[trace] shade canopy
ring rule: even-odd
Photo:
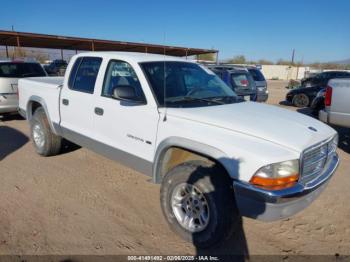
[[[84,38],[54,35],[41,34],[0,30],[0,45],[10,46],[57,49],[95,51],[120,51],[141,52],[161,54],[176,56],[188,56],[212,53],[217,53],[217,50],[209,49],[203,49],[182,47],[139,43],[119,41],[95,39]]]

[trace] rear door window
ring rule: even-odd
[[[255,69],[248,69],[248,70],[252,76],[255,82],[256,81],[265,81],[265,79],[263,75],[260,71],[261,70]]]
[[[84,57],[80,59],[82,60],[77,59],[72,69],[68,84],[69,84],[70,89],[78,91],[92,94],[94,92],[95,84],[101,63],[102,63],[102,58],[96,57]]]

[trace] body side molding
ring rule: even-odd
[[[152,176],[152,164],[153,163],[134,155],[116,148],[115,148],[93,139],[77,133],[69,129],[61,127],[62,132],[64,138],[81,146],[89,149],[106,157],[110,159],[118,162],[148,176]]]

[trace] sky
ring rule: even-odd
[[[161,44],[200,48],[213,48],[219,50],[219,59],[223,60],[239,55],[244,55],[247,59],[254,60],[265,59],[275,61],[279,59],[290,59],[294,48],[296,61],[311,62],[322,62],[343,60],[350,58],[350,0],[335,0],[331,1],[321,0],[248,0],[223,0],[219,1],[195,0],[153,0],[125,0],[121,1],[113,0],[86,1],[62,0],[56,1],[40,0],[34,1],[14,0],[1,2],[0,30],[11,30],[13,25],[15,31],[62,35]]]

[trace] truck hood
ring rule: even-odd
[[[167,115],[222,128],[263,139],[289,148],[298,152],[302,151],[308,147],[324,140],[336,134],[333,129],[319,121],[300,113],[265,104],[250,102],[244,102],[232,104],[193,108],[167,108]]]

